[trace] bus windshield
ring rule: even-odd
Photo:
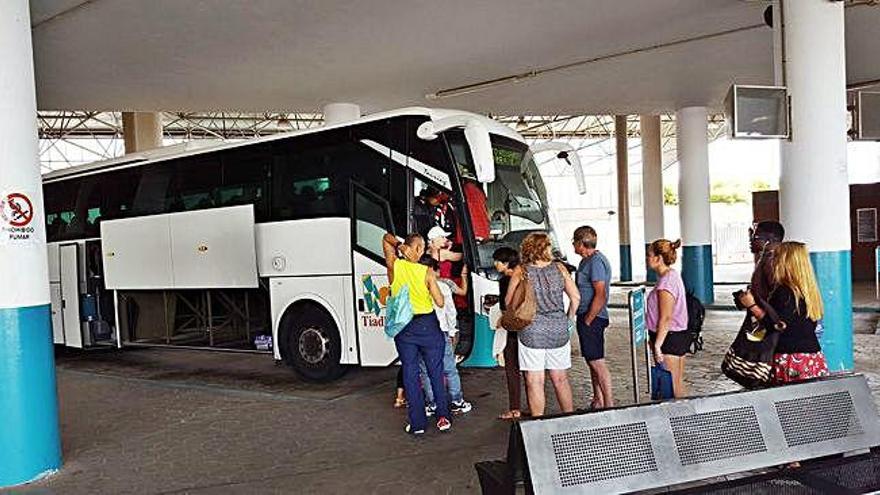
[[[546,229],[546,192],[531,153],[527,147],[515,148],[493,144],[493,151],[496,169],[496,180],[489,185],[488,204],[493,220],[492,231],[498,235],[512,231]]]
[[[550,232],[551,228],[548,212],[546,189],[528,145],[511,139],[495,135],[491,136],[495,166],[495,181],[481,186],[486,201],[473,201],[468,195],[468,185],[472,188],[475,183],[474,169],[464,138],[453,134],[449,138],[450,147],[463,182],[468,209],[478,208],[482,211],[469,211],[474,235],[478,242],[478,268],[491,270],[493,266],[492,254],[497,247],[506,246],[517,248],[525,236],[534,231]],[[486,232],[480,232],[482,223],[487,223]],[[479,218],[487,218],[486,222],[478,222]]]

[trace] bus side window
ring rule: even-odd
[[[220,187],[221,175],[220,161],[215,153],[186,159],[175,166],[175,175],[170,193],[166,203],[167,211],[188,211],[216,207],[214,193]]]
[[[98,221],[102,214],[102,203],[105,196],[104,183],[109,178],[98,176],[90,176],[83,179],[80,185],[79,195],[76,207],[76,216],[73,223],[70,227],[72,234],[78,237],[99,237]]]
[[[337,182],[333,169],[324,163],[321,152],[310,151],[302,154],[277,158],[273,167],[272,182],[272,206],[271,217],[274,221],[331,216],[347,216],[340,193],[341,186]]]
[[[122,218],[130,214],[133,206],[133,202],[139,183],[142,171],[140,167],[134,167],[113,172],[102,183],[103,188],[102,213],[101,219],[109,219]]]
[[[55,242],[67,239],[67,227],[73,219],[79,181],[73,180],[72,181],[58,182],[48,184],[44,186],[45,209],[47,213],[46,224],[47,238],[48,242]]]
[[[410,232],[410,228],[411,195],[409,183],[409,175],[405,169],[396,165],[392,165],[390,176],[390,187],[389,200],[392,212],[394,227],[397,234],[403,236]]]
[[[271,153],[268,145],[260,145],[258,148],[246,147],[232,150],[221,156],[222,164],[222,185],[216,193],[217,206],[225,207],[238,205],[253,204],[256,222],[266,221],[268,216],[268,206],[266,186],[268,177],[268,170],[271,164]]]
[[[395,160],[389,160],[389,192],[386,197],[390,204],[395,231],[399,235],[404,235],[409,232],[409,227],[411,198],[415,193],[410,192],[409,181],[409,173],[404,165]],[[407,154],[409,137],[407,133],[408,125],[408,117],[389,119],[389,148],[403,155]]]
[[[371,191],[383,197],[388,196],[388,174],[390,169],[387,158],[358,141],[353,141],[346,132],[337,132],[320,138],[291,139],[278,145],[272,169],[271,220],[276,221],[305,218],[334,217],[349,217],[349,187],[350,181],[363,185]]]
[[[381,259],[384,257],[382,241],[384,234],[392,229],[392,223],[387,210],[387,203],[383,200],[365,192],[359,187],[354,188],[354,214],[356,226],[355,237],[355,242],[357,246]]]
[[[135,194],[132,209],[133,215],[146,215],[166,213],[166,198],[172,177],[172,169],[162,163],[143,166],[142,175]]]

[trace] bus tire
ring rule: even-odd
[[[286,363],[294,369],[305,380],[313,382],[330,382],[342,376],[346,369],[341,363],[341,340],[339,331],[333,319],[325,309],[314,303],[304,303],[288,309],[281,321],[282,343],[282,355]]]

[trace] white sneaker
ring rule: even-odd
[[[450,411],[455,414],[466,414],[472,410],[472,404],[463,399],[459,401],[455,401],[450,404]]]
[[[417,436],[423,435],[425,433],[425,429],[413,430],[411,425],[407,424],[405,427],[405,432],[412,435]]]

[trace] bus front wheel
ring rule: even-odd
[[[341,354],[341,341],[339,332],[333,319],[324,309],[313,305],[305,305],[287,312],[282,321],[282,330],[285,335],[284,357],[288,364],[304,379],[315,382],[328,382],[338,378],[345,372],[345,367],[340,364]]]

